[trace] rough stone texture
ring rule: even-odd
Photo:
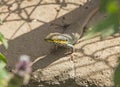
[[[14,65],[18,59],[21,54],[26,54],[30,56],[31,57],[31,61],[33,61],[33,69],[32,78],[30,82],[29,87],[102,87],[106,86],[108,87],[113,85],[112,81],[112,77],[114,69],[116,65],[117,57],[119,55],[120,51],[120,40],[119,35],[117,35],[113,37],[112,36],[102,40],[98,37],[88,40],[81,40],[80,43],[76,44],[74,48],[78,49],[77,51],[70,55],[65,55],[66,49],[62,48],[60,48],[56,51],[50,49],[54,49],[54,45],[46,43],[44,40],[45,36],[52,32],[55,32],[68,33],[81,31],[74,25],[76,21],[80,23],[82,25],[85,19],[93,9],[95,9],[98,5],[99,0],[2,0],[1,4],[0,11],[1,16],[0,17],[3,21],[3,25],[0,25],[0,32],[2,32],[8,40],[9,46],[9,47],[6,51],[2,45],[0,47],[0,51],[4,54],[5,54],[8,59],[8,67],[10,68],[14,68]],[[104,16],[104,15],[98,12],[90,21],[87,25],[86,28],[90,27],[93,24],[97,21],[105,17]]]

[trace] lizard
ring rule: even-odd
[[[81,29],[80,33],[73,33],[70,35],[65,33],[61,34],[63,33],[52,33],[48,34],[44,40],[50,43],[54,43],[55,45],[68,47],[73,49],[72,51],[73,53],[74,48],[74,46],[80,39],[83,35],[84,31],[84,28],[88,23],[93,16],[98,12],[99,8],[98,6],[97,8],[93,9],[87,17],[81,26],[78,27]]]
[[[74,34],[72,34],[73,36],[68,35],[68,34],[55,33],[51,33],[48,35],[47,36],[45,39],[45,41],[49,42],[50,43],[54,43],[55,45],[55,47],[62,46],[63,47],[72,48],[72,52],[70,53],[73,53],[74,49],[74,42],[76,41],[76,37],[78,37],[76,33],[76,35]],[[73,37],[74,37],[74,38],[73,39]]]

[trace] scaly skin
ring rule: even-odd
[[[54,43],[61,46],[66,46],[72,48],[73,48],[74,38],[73,38],[69,35],[68,34],[54,33],[50,33],[45,39],[45,41],[52,43]]]
[[[74,44],[75,40],[74,42],[75,39],[69,35],[67,34],[55,33],[51,33],[45,38],[45,42],[46,41],[50,43],[54,43],[56,46],[62,46],[68,48],[69,48],[73,51],[70,52],[70,54],[73,53],[74,49]],[[67,52],[67,54],[68,54],[68,53]]]

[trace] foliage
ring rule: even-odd
[[[118,58],[119,62],[119,63],[115,70],[113,79],[114,79],[115,86],[118,87],[120,86],[120,58]]]
[[[6,39],[5,38],[2,34],[1,32],[0,35],[0,43],[1,41],[6,49],[8,48],[8,44]]]
[[[0,55],[0,87],[21,87],[23,83],[24,79],[22,79],[26,77],[22,77],[18,75],[20,74],[17,74],[21,71],[20,70],[16,73],[12,73],[6,71],[8,70],[5,69],[7,62],[6,58],[1,52]],[[6,39],[5,38],[1,32],[0,35],[0,41],[4,46],[7,50],[8,47],[8,44]],[[0,24],[2,24],[2,20],[0,18]],[[30,74],[31,73],[27,73],[28,77]],[[28,67],[24,66],[22,67],[26,67],[26,68]],[[24,73],[27,71],[23,71]],[[20,60],[19,62],[21,62]],[[26,60],[25,62],[27,62]],[[27,80],[29,80],[28,78]]]
[[[2,54],[0,54],[0,87],[21,87],[23,83],[24,84],[27,84],[30,78],[27,78],[30,77],[31,70],[30,61],[24,58],[27,58],[25,57],[21,60],[23,61],[19,60],[19,62],[15,65],[19,64],[19,67],[16,67],[15,71],[16,70],[14,73],[7,72],[5,68],[7,61],[4,55]],[[24,71],[23,69],[24,67]],[[27,75],[28,77],[26,77]],[[25,82],[27,83],[24,83]]]
[[[107,14],[107,18],[102,20],[96,24],[96,25],[89,29],[84,38],[85,39],[87,39],[93,37],[97,35],[101,35],[103,37],[117,33],[119,33],[120,31],[120,4],[119,6],[120,2],[119,0],[101,0],[100,9],[100,11]],[[120,63],[119,63],[115,70],[113,77],[115,86],[119,87],[120,85]]]
[[[5,56],[1,53],[0,54],[0,87],[7,87],[7,83],[9,79],[9,75],[5,68],[7,61]],[[4,46],[7,50],[8,46],[8,44],[6,39],[5,38],[2,34],[1,32],[0,34],[0,41]],[[0,24],[2,24],[2,20],[0,18]]]
[[[16,65],[17,66],[14,71],[14,73],[12,72],[13,73],[8,72],[5,68],[7,63],[6,57],[1,53],[0,54],[0,87],[20,87],[24,84],[25,86],[29,81],[30,77],[31,69],[29,58],[28,56],[24,56],[20,57],[23,59],[21,61],[20,59]],[[0,42],[3,44],[6,49],[8,48],[8,44],[6,39],[5,38],[1,32],[0,35]],[[2,24],[2,20],[0,18],[0,24]]]
[[[119,29],[120,23],[120,10],[119,12],[120,8],[120,7],[118,3],[119,3],[119,0],[101,0],[100,9],[100,11],[106,13],[107,14],[107,18],[102,20],[96,24],[96,25],[89,29],[84,38],[89,38],[93,37],[97,35],[101,35],[103,37],[114,34],[115,33],[116,33],[120,32],[120,27]]]
[[[0,55],[0,87],[6,87],[7,84],[6,83],[9,78],[8,79],[8,74],[6,70],[5,71],[6,62],[7,64],[5,56],[1,54]]]

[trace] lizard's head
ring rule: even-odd
[[[72,33],[72,36],[74,40],[78,40],[80,38],[80,34],[78,33]]]

